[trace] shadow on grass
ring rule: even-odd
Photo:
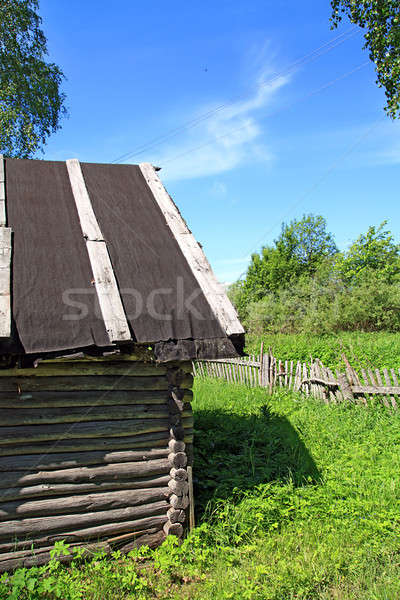
[[[286,418],[275,414],[265,404],[258,414],[247,416],[229,413],[222,410],[198,410],[195,414],[195,441],[194,448],[196,513],[201,516],[209,500],[215,497],[228,498],[236,488],[242,491],[248,490],[259,484],[280,480],[285,483],[289,478],[297,487],[307,482],[317,482],[320,478],[320,474],[310,454],[294,428]]]

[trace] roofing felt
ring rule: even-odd
[[[92,270],[65,162],[5,159],[7,224],[13,231],[12,266],[12,312],[14,336],[25,354],[37,354],[85,348],[111,346],[99,305]],[[174,343],[175,349],[185,347],[189,358],[201,354],[200,347],[210,356],[234,354],[234,349],[199,284],[138,166],[82,163],[82,172],[91,203],[109,254],[133,341],[141,343]]]

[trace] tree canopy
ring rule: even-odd
[[[389,283],[393,283],[400,274],[400,244],[396,244],[390,231],[385,229],[388,221],[383,221],[378,227],[374,226],[369,227],[366,233],[359,236],[346,253],[341,254],[338,258],[336,265],[336,270],[347,284],[353,284],[357,285],[369,271],[374,271],[378,273],[382,279]]]
[[[377,84],[385,89],[387,103],[385,109],[389,116],[393,118],[400,118],[400,0],[331,0],[332,12],[332,26],[337,27],[343,15],[347,15],[351,22],[366,30],[364,35],[365,43],[364,48],[368,49],[370,58],[374,62],[377,75]]]
[[[60,119],[66,112],[64,95],[60,90],[63,74],[58,66],[45,60],[47,53],[47,42],[41,27],[41,18],[38,14],[38,0],[1,0],[0,7],[0,151],[11,157],[27,158],[43,146],[49,135],[60,127]]]
[[[288,224],[283,224],[281,234],[272,246],[265,246],[259,254],[253,254],[245,279],[237,282],[230,287],[229,294],[249,332],[260,334],[267,332],[335,332],[343,330],[361,329],[371,331],[382,329],[400,331],[400,244],[396,243],[385,221],[377,226],[372,226],[357,238],[345,252],[338,252],[332,236],[327,230],[325,219],[320,216],[309,215]]]
[[[260,254],[256,253],[252,255],[250,264],[244,281],[237,282],[231,289],[231,297],[238,307],[241,314],[245,313],[249,302],[262,299],[266,294],[288,286],[301,276],[312,276],[324,260],[336,254],[337,250],[333,237],[327,230],[327,225],[325,220],[322,216],[309,214],[298,220],[294,220],[288,224],[283,223],[281,233],[272,246],[263,247]]]

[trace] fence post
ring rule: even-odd
[[[338,376],[338,380],[339,386],[343,396],[343,399],[347,400],[354,401],[354,397],[351,385],[351,383],[349,380],[347,375],[339,373]]]
[[[259,374],[259,384],[262,388],[264,385],[264,361],[263,346],[264,346],[263,342],[261,342],[260,351],[260,355],[259,359],[260,363]]]

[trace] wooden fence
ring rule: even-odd
[[[258,357],[253,355],[236,359],[208,360],[196,361],[193,365],[194,375],[222,378],[229,382],[242,384],[252,387],[265,387],[271,393],[277,388],[285,388],[316,397],[327,403],[338,403],[346,400],[359,403],[368,404],[373,397],[377,397],[388,407],[397,408],[400,401],[400,369],[393,369],[361,368],[358,373],[350,364],[347,358],[343,356],[346,367],[345,372],[334,371],[323,365],[318,359],[303,363],[299,361],[282,361],[270,354],[263,354],[261,348],[261,353]]]

